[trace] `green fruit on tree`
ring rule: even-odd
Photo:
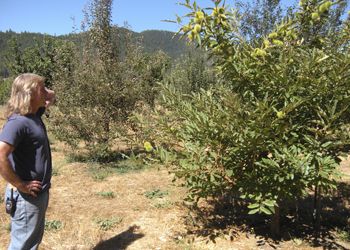
[[[221,19],[226,20],[227,18],[228,17],[224,14],[221,14],[220,17]]]
[[[330,1],[328,1],[319,6],[319,11],[320,13],[324,13],[324,12],[328,11],[332,4]]]
[[[274,44],[278,46],[283,46],[284,43],[281,41],[277,39],[275,39],[271,42]]]
[[[186,25],[182,27],[183,32],[187,32],[191,30],[192,28],[190,24]]]
[[[278,34],[275,32],[271,33],[267,36],[271,39],[273,39],[278,37]]]
[[[319,20],[320,18],[320,17],[319,13],[315,12],[313,12],[311,16],[312,20]]]
[[[202,27],[200,26],[202,25],[196,24],[193,29],[193,33],[196,34],[198,34],[201,30]]]
[[[253,54],[256,56],[263,57],[267,55],[265,54],[267,54],[265,50],[258,48],[255,49]]]
[[[197,11],[195,15],[195,19],[196,17],[198,21],[202,21],[204,18],[204,13],[201,11]]]
[[[265,39],[264,39],[263,43],[266,49],[267,48],[271,45],[270,44],[269,40]]]
[[[211,15],[215,17],[216,16],[218,15],[218,10],[216,6],[213,10],[213,11]]]

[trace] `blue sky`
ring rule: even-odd
[[[53,35],[59,35],[72,33],[74,25],[79,31],[83,13],[84,6],[86,6],[89,0],[0,0],[0,31],[5,31],[10,29],[16,32],[24,32],[22,31],[45,33]],[[179,5],[178,2],[185,2],[185,0],[113,0],[112,19],[112,23],[122,27],[126,20],[132,30],[138,32],[151,29],[175,31],[179,28],[177,24],[161,21],[164,20],[176,20],[176,14],[181,16],[188,12],[187,8]],[[211,7],[214,5],[212,0],[197,0],[196,2],[202,7]],[[289,6],[299,0],[282,0],[282,4]],[[226,0],[226,3],[232,6],[235,0]]]
[[[10,29],[16,32],[21,32],[25,31],[45,33],[53,35],[58,35],[67,34],[73,32],[73,26],[80,28],[80,24],[82,19],[84,5],[85,7],[89,0],[0,0],[0,31],[5,31]],[[144,30],[151,29],[177,31],[178,25],[161,21],[167,19],[176,20],[176,14],[182,15],[186,12],[186,8],[177,4],[180,1],[174,0],[114,0],[112,12],[113,23],[122,26],[126,20],[133,31],[140,32]],[[200,0],[196,2],[203,7],[213,6],[212,0]],[[73,21],[72,16],[75,20],[75,25]]]

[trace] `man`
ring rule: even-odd
[[[6,113],[7,120],[0,135],[0,173],[5,180],[9,183],[6,188],[5,201],[11,215],[11,238],[9,250],[20,249],[26,250],[31,249],[37,249],[43,237],[45,222],[45,215],[48,204],[51,175],[52,170],[51,153],[48,139],[46,129],[41,117],[45,110],[54,100],[54,92],[45,88],[44,82],[44,78],[36,74],[26,73],[18,76],[13,82],[11,96],[8,102]]]

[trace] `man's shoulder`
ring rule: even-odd
[[[23,123],[29,120],[30,119],[26,116],[18,114],[12,114],[9,118],[8,116],[7,122],[16,123]]]
[[[9,117],[8,117],[7,121],[4,126],[9,126],[13,128],[13,129],[17,129],[24,128],[30,126],[30,119],[29,117],[17,114],[13,114]]]

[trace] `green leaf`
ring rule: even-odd
[[[261,206],[260,209],[260,211],[268,215],[271,215],[272,213],[269,209],[263,206]]]
[[[264,200],[262,203],[267,206],[270,207],[274,207],[276,204],[276,202],[272,200]]]
[[[177,23],[181,23],[182,20],[180,16],[176,15],[177,19]]]
[[[334,142],[330,141],[328,142],[324,143],[320,146],[323,148],[326,148],[332,144]]]
[[[258,208],[251,210],[247,213],[249,214],[252,215],[250,214],[255,214],[261,210]]]
[[[261,205],[258,203],[255,203],[251,204],[247,207],[250,209],[254,209],[259,207]]]

